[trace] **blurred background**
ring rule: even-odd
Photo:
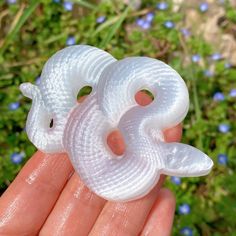
[[[154,1],[150,0],[90,1],[77,0],[73,1],[52,0],[34,1],[0,0],[0,131],[0,192],[3,193],[27,160],[35,151],[34,146],[30,143],[24,130],[26,118],[31,105],[31,101],[23,97],[19,90],[19,84],[28,81],[40,84],[40,74],[44,64],[50,56],[60,49],[70,45],[79,44],[89,44],[106,50],[118,59],[130,56],[147,56],[160,59],[169,64],[179,72],[184,79],[189,89],[191,104],[189,112],[184,122],[183,142],[197,147],[209,155],[215,163],[213,171],[207,177],[191,178],[168,177],[166,184],[176,194],[177,202],[176,213],[173,231],[173,235],[215,235],[236,235],[236,134],[236,2],[228,0],[212,0],[206,1],[192,0]],[[89,92],[85,90],[82,94]]]

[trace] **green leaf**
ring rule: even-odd
[[[21,16],[18,21],[13,28],[9,31],[7,36],[6,37],[4,42],[0,50],[0,58],[4,52],[7,48],[8,46],[14,38],[15,36],[16,35],[27,20],[32,14],[39,4],[40,2],[36,0],[32,1],[31,1],[29,6],[26,8]]]
[[[107,28],[112,25],[120,19],[120,16],[116,16],[108,20],[102,24],[98,26],[96,30],[95,30],[93,35],[92,36],[92,37],[96,36],[99,32]]]
[[[93,9],[92,10],[96,9],[96,6],[94,4],[87,2],[89,1],[78,0],[74,0],[71,2],[78,3],[80,5],[89,9]]]
[[[129,9],[129,7],[127,7],[125,11],[120,15],[119,20],[115,23],[107,34],[106,36],[102,41],[99,46],[101,48],[106,48],[107,44],[111,41],[112,38],[115,34],[125,19],[128,13]]]

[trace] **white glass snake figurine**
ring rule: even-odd
[[[29,138],[36,147],[45,153],[67,152],[75,169],[83,181],[92,191],[106,199],[116,201],[127,201],[139,198],[147,194],[159,180],[160,174],[179,176],[201,176],[209,173],[213,165],[212,160],[202,152],[191,146],[179,143],[165,143],[163,136],[163,130],[174,126],[181,122],[187,114],[189,105],[189,98],[186,86],[179,74],[169,66],[158,60],[146,57],[131,57],[118,61],[105,51],[86,45],[79,45],[66,48],[58,52],[49,59],[43,69],[39,86],[28,83],[21,84],[20,88],[24,95],[32,99],[33,103],[27,119],[26,130]],[[107,144],[107,135],[117,128],[123,135],[126,145],[125,153],[117,158]],[[144,107],[139,106],[135,100],[135,94],[142,89],[147,89],[152,92],[155,98],[152,103]],[[86,85],[92,86],[92,92],[83,103],[77,103],[77,92]],[[53,127],[50,129],[50,123],[53,118]]]

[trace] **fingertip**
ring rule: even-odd
[[[176,203],[176,199],[174,193],[170,190],[167,188],[162,188],[161,190],[160,188],[159,197],[162,200],[163,199],[167,201],[168,201],[169,205],[171,208],[175,208]]]
[[[162,188],[159,192],[158,196],[154,205],[152,208],[145,226],[144,227],[141,236],[147,236],[145,235],[153,236],[158,235],[167,236],[171,235],[173,221],[175,209],[176,202],[174,194],[168,189],[166,188]]]

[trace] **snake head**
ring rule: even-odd
[[[20,89],[25,96],[32,99],[32,106],[27,118],[26,127],[26,131],[31,142],[40,150],[47,153],[65,152],[62,139],[67,119],[74,107],[78,106],[77,95],[81,88],[88,85],[95,89],[102,70],[116,60],[111,55],[104,51],[88,45],[76,45],[61,50],[56,53],[46,62],[41,75],[41,80],[39,85],[33,85],[29,83],[24,83],[20,85]]]

